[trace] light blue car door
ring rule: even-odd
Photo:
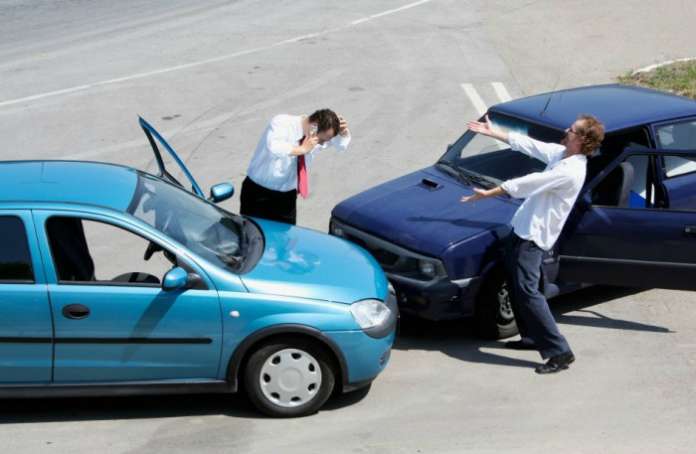
[[[55,358],[54,379],[55,383],[193,380],[215,379],[218,373],[222,340],[221,315],[217,290],[201,268],[183,251],[161,239],[151,237],[139,231],[138,227],[122,219],[93,213],[35,211],[35,219],[52,303],[55,328]],[[160,283],[167,271],[176,265],[201,278],[191,289],[164,291]],[[149,250],[152,244],[160,247]]]
[[[53,332],[51,314],[45,280],[30,211],[18,210],[0,210],[0,386],[4,384],[48,384],[51,380],[53,346],[52,342]]]

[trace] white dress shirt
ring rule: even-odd
[[[506,181],[500,186],[513,197],[526,199],[515,213],[511,223],[516,234],[521,238],[532,241],[543,250],[550,250],[557,240],[585,181],[587,158],[580,153],[563,159],[565,147],[559,144],[541,142],[519,133],[509,132],[509,142],[512,149],[521,152],[548,164],[545,170]]]
[[[248,177],[257,184],[271,190],[286,192],[297,189],[297,157],[290,154],[293,148],[299,145],[299,141],[304,135],[302,122],[304,117],[298,116],[281,114],[273,117],[260,139],[257,145],[255,153],[250,163],[247,173]],[[304,155],[306,168],[309,171],[315,153],[331,146],[342,152],[346,151],[350,140],[350,135],[343,136],[338,134],[328,142],[316,146],[308,153]]]

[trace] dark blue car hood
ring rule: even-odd
[[[331,213],[335,218],[361,230],[370,233],[411,250],[432,256],[440,256],[448,247],[485,231],[496,229],[508,225],[519,203],[505,197],[493,198],[465,204],[460,202],[461,196],[473,194],[472,188],[432,166],[382,184],[354,196],[338,204]]]

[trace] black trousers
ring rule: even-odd
[[[546,358],[570,351],[570,347],[564,337],[560,332],[546,300],[540,289],[540,283],[542,276],[542,262],[544,251],[531,241],[525,240],[512,233],[507,240],[505,255],[505,262],[508,281],[510,285],[512,306],[522,341],[534,344],[541,353],[542,358]]]
[[[295,190],[284,192],[268,189],[256,183],[247,176],[243,182],[240,199],[241,203],[240,212],[243,215],[262,218],[294,225],[296,224],[296,211],[297,191]]]

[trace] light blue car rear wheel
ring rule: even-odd
[[[276,417],[287,417],[302,416],[314,413],[324,404],[333,391],[335,379],[330,360],[322,349],[310,341],[302,339],[275,340],[257,349],[250,357],[245,370],[245,382],[247,393],[253,404],[261,411],[268,415]]]

